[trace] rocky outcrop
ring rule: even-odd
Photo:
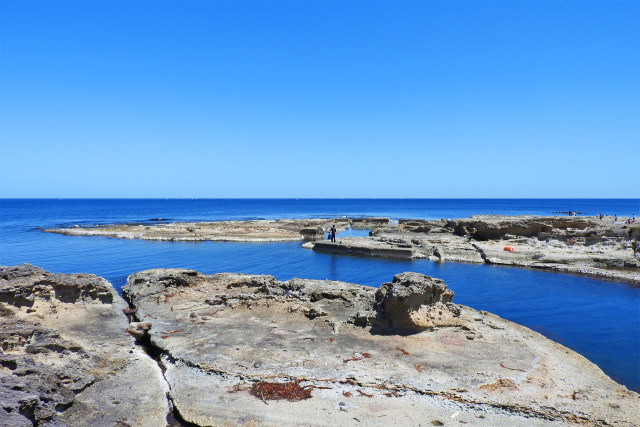
[[[454,220],[447,224],[447,227],[453,228],[455,234],[461,236],[469,236],[476,240],[481,241],[503,239],[507,235],[527,237],[534,237],[544,232],[551,232],[554,227],[541,221],[519,220],[497,221],[493,222],[482,219],[465,219],[461,220]]]
[[[375,227],[389,224],[390,220],[388,217],[365,217],[361,218],[353,218],[349,219],[349,223],[353,229],[370,229]]]
[[[344,217],[329,219],[292,219],[206,222],[142,223],[83,226],[60,227],[45,229],[45,232],[75,236],[100,236],[125,239],[133,239],[171,241],[209,241],[249,242],[312,241],[323,240],[326,232],[334,225],[338,231],[346,230],[350,227],[357,229],[368,229],[389,224],[389,218],[350,218]]]
[[[164,376],[170,385],[169,395],[182,419],[196,425],[233,425],[245,423],[263,425],[348,425],[356,423],[379,425],[419,423],[441,425],[452,422],[492,426],[498,425],[521,426],[580,423],[588,425],[637,425],[639,396],[611,380],[586,359],[530,330],[483,312],[452,303],[453,293],[439,280],[412,273],[400,274],[379,289],[338,282],[297,279],[281,282],[270,276],[234,274],[203,275],[189,270],[150,270],[131,275],[122,293],[134,307],[136,320],[153,324],[147,332],[149,346],[154,349],[165,369]]]
[[[42,425],[119,425],[156,426],[165,424],[169,408],[166,396],[166,387],[157,364],[125,332],[129,324],[123,312],[127,305],[108,282],[96,276],[84,274],[52,274],[34,266],[25,265],[14,267],[0,267],[0,346],[0,426]]]
[[[391,328],[404,332],[417,332],[438,327],[460,325],[459,317],[460,313],[459,308],[452,304],[453,292],[449,290],[442,280],[433,278],[417,273],[402,273],[395,276],[392,282],[382,284],[376,293],[375,298],[381,317],[388,321]]]
[[[300,233],[302,236],[304,241],[310,241],[323,240],[325,232],[322,227],[317,227],[313,228],[304,228],[300,229]]]
[[[428,258],[434,261],[443,262],[447,261],[481,263],[537,268],[597,277],[640,285],[640,257],[634,256],[633,247],[636,225],[626,224],[623,218],[616,221],[611,218],[542,217],[522,216],[516,217],[494,216],[474,216],[468,219],[446,220],[400,220],[398,225],[380,226],[372,230],[369,238],[343,238],[332,244],[310,244],[306,246],[318,251],[369,256],[379,256],[405,258]]]
[[[406,245],[363,238],[349,238],[340,238],[337,242],[316,242],[309,246],[304,246],[320,252],[348,255],[357,255],[392,258],[400,258],[407,259],[424,257],[414,248],[410,244]]]
[[[117,224],[113,225],[77,226],[46,229],[42,231],[73,236],[100,236],[127,239],[134,239],[164,241],[215,241],[238,242],[267,242],[311,240],[322,240],[326,231],[334,224],[339,231],[349,228],[349,220],[344,217],[334,219],[272,220],[194,222]]]
[[[598,277],[640,285],[640,257],[634,255],[633,242],[640,239],[639,228],[635,223],[626,224],[626,218],[566,217],[516,216],[498,216],[486,215],[462,219],[440,220],[400,219],[397,224],[390,224],[389,218],[352,218],[207,222],[189,223],[134,224],[49,229],[44,231],[72,235],[93,235],[132,239],[183,241],[204,241],[269,242],[298,240],[306,241],[303,247],[329,253],[394,258],[426,258],[440,262],[447,261],[496,264],[545,269]],[[326,232],[334,225],[339,232],[351,228],[371,229],[369,238],[347,237],[332,243],[323,240]]]
[[[131,305],[127,305],[106,280],[87,274],[51,274],[31,265],[0,267],[0,425],[117,425],[142,426],[173,425],[343,425],[357,423],[379,425],[420,423],[442,425],[452,422],[476,425],[542,426],[550,423],[634,426],[640,422],[637,406],[640,396],[615,383],[586,359],[528,329],[486,313],[453,303],[453,293],[441,280],[414,273],[401,273],[378,289],[340,282],[298,279],[281,282],[271,276],[224,273],[206,276],[190,269],[149,270],[129,276],[124,292]]]
[[[446,227],[454,230],[454,234],[461,236],[468,236],[478,241],[501,240],[517,237],[535,237],[541,240],[551,238],[563,240],[581,238],[591,242],[605,240],[609,238],[629,238],[629,229],[622,220],[614,221],[610,218],[601,220],[595,217],[550,217],[528,216],[488,216],[473,216],[467,219],[458,219],[447,222]]]

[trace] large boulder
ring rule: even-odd
[[[417,332],[442,326],[459,326],[459,310],[452,302],[454,293],[446,286],[442,280],[433,278],[419,273],[406,272],[395,275],[392,282],[382,284],[376,294],[376,303],[381,320],[387,321],[392,328],[412,332]]]

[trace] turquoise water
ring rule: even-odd
[[[640,201],[636,200],[553,200],[221,200],[0,200],[0,265],[12,265],[28,262],[54,272],[86,272],[105,277],[118,289],[124,284],[128,275],[143,269],[165,267],[192,268],[204,273],[237,272],[273,275],[282,281],[295,277],[338,280],[373,286],[388,281],[399,272],[414,271],[441,278],[455,293],[454,302],[489,311],[535,330],[575,350],[599,366],[611,377],[633,389],[640,390],[640,289],[628,285],[563,274],[514,268],[456,263],[437,264],[424,260],[390,260],[324,254],[302,249],[299,242],[254,244],[203,242],[198,243],[133,241],[96,237],[73,237],[40,232],[38,228],[63,224],[92,223],[144,222],[156,217],[171,220],[208,220],[266,218],[299,218],[341,216],[388,216],[394,218],[422,218],[463,217],[478,213],[551,215],[555,211],[574,210],[578,212],[629,215],[640,213]]]

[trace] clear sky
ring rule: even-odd
[[[640,197],[640,1],[167,1],[0,1],[0,197],[534,197]]]

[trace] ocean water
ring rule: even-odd
[[[640,200],[568,199],[515,199],[497,200],[475,199],[401,199],[397,200],[379,199],[253,199],[249,200],[183,199],[158,200],[38,199],[1,199],[0,204],[0,265],[33,264],[54,272],[70,273],[85,272],[105,277],[118,289],[125,284],[127,275],[149,268],[172,267],[191,268],[204,273],[235,272],[272,275],[283,281],[293,277],[338,280],[376,287],[403,271],[414,271],[440,278],[455,292],[454,302],[491,312],[532,329],[580,353],[617,381],[640,392],[640,289],[623,283],[610,282],[564,274],[515,268],[457,263],[433,263],[426,260],[394,260],[324,254],[302,249],[299,242],[274,243],[154,242],[93,237],[75,237],[44,233],[40,229],[57,225],[144,222],[160,218],[167,221],[199,221],[209,220],[381,216],[400,218],[420,218],[431,219],[467,217],[474,214],[551,215],[555,212],[572,210],[588,215],[597,214],[627,216],[640,214]]]

